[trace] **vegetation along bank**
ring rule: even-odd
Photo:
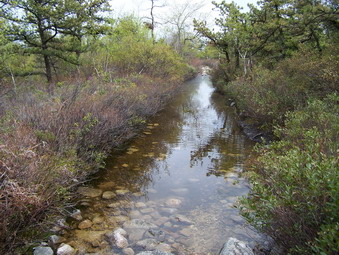
[[[196,30],[223,53],[219,67],[213,73],[214,81],[218,89],[234,99],[243,119],[260,126],[264,130],[275,133],[275,141],[268,145],[256,146],[259,156],[248,163],[250,170],[248,174],[252,187],[251,193],[240,201],[243,214],[256,228],[269,234],[282,249],[283,253],[296,254],[335,254],[339,250],[338,235],[339,230],[338,213],[338,133],[339,129],[338,88],[338,4],[334,1],[299,1],[287,0],[283,1],[261,0],[257,6],[251,5],[248,12],[244,12],[234,3],[229,4],[224,1],[215,5],[220,14],[216,22],[220,32],[211,31],[204,22],[195,21]]]
[[[187,61],[164,42],[154,40],[149,30],[136,18],[126,17],[114,21],[99,15],[108,9],[104,1],[69,1],[70,7],[58,2],[55,9],[51,6],[54,2],[19,1],[17,5],[8,1],[1,1],[2,8],[0,12],[0,71],[0,247],[0,253],[14,253],[16,247],[35,239],[46,224],[51,221],[49,215],[63,212],[64,206],[71,205],[71,191],[77,185],[83,182],[95,171],[104,166],[104,161],[110,151],[135,135],[137,130],[144,126],[148,117],[159,111],[170,97],[176,92],[183,80],[194,76],[194,68],[188,66]],[[20,20],[15,17],[15,13],[20,8],[24,13]],[[19,29],[26,26],[27,30]]]

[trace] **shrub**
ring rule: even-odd
[[[274,70],[269,70],[260,66],[255,68],[251,75],[247,78],[241,78],[228,84],[225,89],[230,95],[234,97],[240,110],[244,111],[251,117],[255,119],[260,123],[267,123],[271,124],[275,122],[280,124],[284,123],[285,113],[298,109],[305,106],[309,97],[322,98],[329,93],[336,91],[339,78],[337,70],[339,66],[338,58],[335,47],[332,52],[324,54],[322,57],[313,52],[303,51],[288,59],[283,60],[276,66]]]
[[[279,127],[275,129],[276,134],[281,140],[272,143],[269,147],[261,146],[259,150],[260,155],[253,167],[254,169],[250,176],[252,187],[251,195],[242,199],[242,213],[254,226],[270,235],[289,252],[297,254],[335,254],[338,250],[338,207],[339,196],[338,147],[337,140],[339,132],[339,110],[337,105],[339,98],[337,94],[333,94],[322,100],[310,100],[305,109],[288,113],[285,122],[285,127]]]

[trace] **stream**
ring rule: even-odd
[[[158,250],[175,254],[218,254],[227,239],[233,237],[246,242],[252,247],[263,241],[263,236],[250,227],[240,215],[235,205],[238,197],[248,194],[249,186],[245,178],[241,177],[244,162],[253,147],[253,142],[249,141],[237,126],[233,114],[233,108],[226,106],[224,97],[215,93],[208,75],[200,75],[185,84],[180,92],[164,109],[151,119],[146,128],[123,149],[111,155],[104,170],[97,174],[95,179],[77,191],[81,194],[78,203],[81,214],[75,214],[73,219],[66,219],[71,228],[63,233],[62,239],[83,254],[136,254],[142,251]],[[127,231],[123,235],[128,243],[121,244],[121,249],[112,241],[113,231],[119,227]]]

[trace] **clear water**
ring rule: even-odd
[[[170,251],[174,254],[218,254],[224,242],[231,236],[248,242],[253,246],[263,237],[248,226],[234,205],[238,197],[246,194],[249,190],[248,183],[240,175],[243,170],[243,164],[253,145],[237,127],[232,115],[233,109],[226,106],[225,98],[215,93],[209,77],[201,75],[186,84],[181,91],[164,110],[152,119],[147,128],[125,148],[111,156],[107,168],[98,175],[88,186],[103,191],[112,191],[119,194],[111,199],[104,199],[100,196],[91,198],[81,198],[79,202],[83,217],[95,223],[89,228],[79,230],[76,221],[72,222],[74,229],[67,232],[64,236],[82,254],[125,254],[122,250],[109,243],[104,235],[118,227],[124,227],[131,219],[140,219],[153,224],[152,231],[144,230],[127,229],[129,247],[136,253],[145,250],[155,249]],[[139,244],[144,239],[153,240],[147,247]]]

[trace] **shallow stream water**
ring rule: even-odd
[[[238,197],[246,194],[249,190],[248,183],[241,176],[244,162],[253,145],[237,127],[233,117],[233,109],[226,106],[225,99],[214,92],[209,76],[201,75],[183,86],[182,90],[171,102],[149,122],[146,129],[129,143],[127,147],[111,156],[104,171],[100,172],[95,180],[78,190],[83,195],[79,201],[79,208],[82,213],[82,220],[90,220],[89,224],[78,225],[80,221],[72,220],[73,229],[66,232],[62,237],[82,254],[131,254],[146,250],[158,250],[170,252],[174,254],[217,254],[230,236],[248,242],[253,248],[263,237],[252,229],[239,214],[239,210],[234,205]],[[117,227],[121,227],[127,231],[128,249],[119,249],[107,240],[107,236]]]

